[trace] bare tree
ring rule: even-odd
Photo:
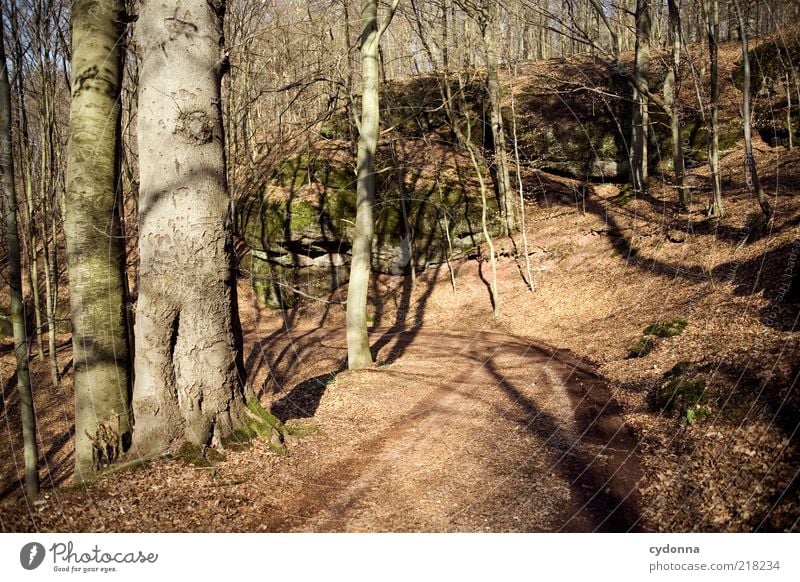
[[[767,198],[758,175],[756,161],[753,154],[751,131],[751,77],[747,28],[739,0],[733,0],[734,7],[738,22],[742,54],[743,72],[743,127],[745,151],[745,160],[746,170],[749,174],[753,191],[756,196],[764,218],[767,222],[773,218],[773,210]]]
[[[28,364],[28,352],[22,289],[21,262],[19,240],[17,225],[17,204],[11,131],[11,107],[10,86],[4,44],[4,33],[2,9],[0,9],[0,164],[2,168],[2,184],[5,195],[4,202],[6,238],[8,244],[11,303],[11,314],[16,362],[16,377],[21,409],[25,471],[25,492],[27,496],[35,496],[39,491],[39,480],[37,466],[38,457],[36,433],[36,425]]]
[[[634,89],[633,94],[632,137],[630,160],[632,184],[636,193],[647,190],[648,180],[649,91],[650,46],[652,27],[652,11],[651,0],[637,0],[635,16],[636,26],[635,61],[633,76]]]
[[[493,158],[494,164],[494,175],[498,199],[503,222],[503,230],[505,235],[512,235],[517,229],[514,195],[510,182],[506,146],[505,132],[501,104],[501,93],[498,68],[498,46],[496,37],[499,24],[498,3],[493,0],[484,0],[479,8],[478,16],[485,47],[485,60],[487,73],[486,87],[490,110],[490,126],[494,152]]]
[[[355,226],[353,236],[352,255],[346,312],[346,325],[349,369],[358,369],[371,366],[373,362],[370,351],[367,329],[367,297],[371,266],[371,255],[374,231],[373,209],[376,198],[375,156],[377,149],[380,119],[379,85],[380,79],[379,47],[381,38],[388,27],[396,10],[399,0],[394,0],[390,11],[382,25],[378,27],[378,0],[362,0],[361,27],[362,104],[357,157],[357,190]]]
[[[681,0],[668,0],[669,28],[671,51],[671,66],[668,70],[664,84],[664,101],[667,106],[670,125],[673,166],[680,207],[687,210],[691,202],[691,195],[688,187],[685,169],[683,146],[681,134],[679,93],[681,84],[681,71],[680,73],[682,44],[681,7]]]
[[[706,9],[707,23],[707,36],[709,49],[711,85],[710,110],[709,158],[712,182],[712,199],[707,214],[720,218],[724,217],[724,208],[722,203],[719,164],[719,123],[718,119],[719,107],[718,41],[719,33],[719,0],[710,0],[708,5],[704,5]]]

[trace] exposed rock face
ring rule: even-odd
[[[13,337],[13,328],[10,316],[11,315],[2,309],[0,309],[0,338],[5,337]]]
[[[323,297],[346,282],[349,274],[351,230],[355,216],[355,178],[350,170],[327,159],[302,157],[287,161],[264,186],[242,198],[237,205],[236,228],[250,249],[240,260],[240,269],[251,275],[256,293],[266,305],[277,308],[290,305],[303,296]],[[438,183],[417,177],[414,181],[404,180],[405,199],[401,202],[396,181],[381,174],[376,212],[376,233],[373,249],[373,271],[397,275],[408,273],[412,267],[419,270],[463,255],[482,241],[479,192],[473,183],[452,179],[440,179]],[[490,231],[494,236],[501,230],[494,199],[490,208]],[[403,206],[407,217],[404,221]]]

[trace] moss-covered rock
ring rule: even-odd
[[[789,33],[776,36],[759,44],[749,50],[749,57],[751,73],[751,89],[755,95],[774,94],[782,94],[785,90],[785,76],[788,70],[790,77],[791,87],[795,86],[791,75],[796,74],[793,69],[800,60],[800,33]],[[744,74],[743,63],[740,59],[732,75],[735,85],[741,90],[743,86]]]
[[[5,337],[13,337],[13,327],[11,319],[10,314],[0,308],[0,338]]]
[[[242,258],[240,269],[251,276],[256,293],[264,304],[274,308],[290,307],[305,296],[322,297],[348,281],[352,230],[355,220],[355,177],[351,169],[318,154],[311,154],[285,161],[261,188],[243,197],[237,205],[236,228],[252,250]],[[416,175],[404,177],[402,202],[395,170],[384,155],[378,161],[378,198],[375,208],[375,235],[373,251],[373,271],[401,275],[413,267],[418,270],[464,254],[482,240],[480,197],[475,183],[450,176],[432,181]],[[490,199],[490,233],[497,234],[500,230],[496,200]]]

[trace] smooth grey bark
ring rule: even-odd
[[[121,0],[75,0],[72,5],[72,66],[73,78],[66,183],[66,200],[64,228],[67,245],[74,367],[75,415],[75,478],[79,481],[89,478],[95,466],[96,452],[92,440],[101,424],[118,416],[120,421],[114,421],[119,441],[129,442],[131,428],[130,409],[129,356],[124,297],[124,243],[119,235],[118,180],[118,148],[120,113],[119,97],[122,69],[121,46],[123,4]]]
[[[362,104],[357,155],[357,188],[355,225],[353,235],[352,256],[346,308],[346,333],[348,352],[348,369],[359,369],[371,366],[373,362],[369,344],[367,328],[367,299],[371,265],[371,256],[374,228],[373,208],[376,198],[375,156],[379,134],[380,108],[379,94],[380,76],[379,48],[381,36],[388,26],[398,5],[396,0],[387,19],[379,30],[377,0],[361,0],[361,35],[360,44],[362,75]]]
[[[668,70],[664,85],[664,100],[667,106],[670,125],[672,146],[673,168],[675,175],[676,186],[678,190],[679,204],[682,209],[687,209],[691,203],[691,194],[688,187],[685,169],[683,146],[680,129],[680,111],[679,94],[681,83],[681,75],[680,71],[682,43],[681,10],[681,0],[668,0],[669,26],[671,46],[671,66]]]
[[[742,54],[743,72],[743,127],[745,147],[745,160],[746,170],[749,174],[753,191],[756,196],[763,215],[766,220],[770,220],[773,215],[773,210],[767,198],[759,177],[756,163],[753,153],[751,129],[751,75],[748,44],[747,26],[738,0],[733,0],[734,7],[738,23]]]
[[[232,252],[231,216],[226,179],[221,110],[221,78],[224,70],[223,31],[224,2],[201,0],[148,0],[142,3],[137,30],[137,44],[141,57],[137,128],[141,179],[139,209],[139,291],[135,322],[134,453],[145,458],[156,455],[183,441],[203,446],[216,444],[245,423],[243,379],[240,375],[240,349]]]
[[[631,152],[630,159],[632,185],[637,193],[646,190],[649,178],[648,161],[649,103],[649,86],[650,46],[652,30],[652,9],[651,0],[636,0],[635,23],[636,30],[635,41],[635,63],[633,75],[634,79]]]
[[[712,191],[711,204],[708,210],[709,216],[715,216],[722,219],[725,215],[725,210],[722,204],[722,186],[719,173],[719,43],[719,0],[711,0],[706,11],[706,31],[708,39],[708,48],[711,70],[711,111],[708,159],[711,169],[711,185]]]
[[[25,492],[27,496],[35,496],[39,491],[39,480],[37,467],[38,455],[36,436],[36,426],[29,370],[29,359],[22,290],[22,273],[19,240],[17,225],[17,202],[14,175],[14,166],[11,130],[11,109],[10,88],[4,44],[3,26],[0,26],[0,164],[2,168],[2,183],[5,196],[4,219],[9,258],[9,283],[11,298],[11,315],[15,350],[17,388],[20,400],[23,437],[23,452],[25,468]],[[0,24],[2,21],[2,10],[0,10]]]

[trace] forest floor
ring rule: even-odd
[[[787,266],[798,261],[800,154],[759,142],[756,153],[765,175],[781,176],[769,189],[777,218],[769,231],[752,230],[757,209],[741,178],[742,156],[735,151],[723,159],[728,219],[706,219],[700,195],[690,213],[678,213],[673,189],[656,184],[647,196],[622,202],[617,184],[590,185],[538,173],[531,177],[539,185],[526,207],[535,293],[526,286],[524,262],[513,257],[523,240],[497,240],[501,316],[493,320],[488,290],[489,266],[482,256],[454,263],[452,276],[445,264],[418,275],[414,289],[407,277],[375,276],[370,304],[376,368],[357,372],[344,371],[342,288],[325,304],[314,303],[281,313],[260,308],[244,283],[240,299],[250,386],[281,419],[312,434],[288,441],[289,455],[276,455],[260,440],[247,450],[225,452],[225,459],[212,467],[196,467],[178,458],[164,458],[124,473],[107,473],[88,486],[70,486],[72,397],[68,372],[58,390],[38,390],[36,400],[42,434],[44,492],[36,500],[25,500],[18,487],[21,463],[16,396],[4,381],[0,529],[7,531],[736,531],[797,529],[800,510],[798,479],[798,302]],[[654,397],[677,362],[687,362],[692,379],[703,379],[706,419],[681,423],[682,412],[654,404]],[[678,315],[688,322],[682,335],[656,340],[651,353],[630,358],[630,347],[648,325]],[[37,385],[47,385],[46,367],[33,363]],[[692,183],[700,187],[708,179],[702,167],[692,172]],[[2,352],[3,377],[13,367],[8,349]],[[63,368],[70,367],[69,344],[59,350]]]

